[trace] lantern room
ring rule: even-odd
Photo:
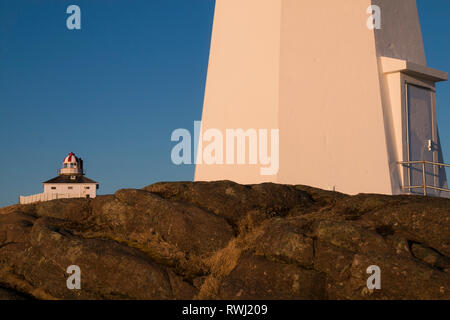
[[[63,165],[61,169],[57,172],[61,175],[82,175],[84,174],[83,169],[83,161],[81,158],[77,158],[73,152],[70,152],[68,156],[64,158]]]

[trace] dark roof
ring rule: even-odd
[[[86,177],[81,175],[72,175],[74,176],[68,175],[60,175],[58,176],[42,183],[93,183],[97,184],[99,183]],[[71,177],[75,177],[75,179],[71,179]]]

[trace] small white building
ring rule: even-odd
[[[97,190],[99,187],[99,183],[84,176],[85,173],[83,169],[83,160],[75,156],[72,152],[64,159],[62,168],[58,172],[58,176],[43,183],[44,191],[43,193],[27,196],[20,196],[20,204],[26,204],[65,198],[95,198]]]

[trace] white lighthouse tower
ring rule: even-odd
[[[29,196],[20,196],[20,204],[27,204],[36,202],[47,201],[64,198],[96,198],[96,191],[99,187],[99,183],[84,176],[85,173],[83,167],[83,160],[71,152],[64,158],[62,168],[58,172],[58,176],[43,183],[44,191],[43,193]]]
[[[216,5],[201,127],[201,132],[241,130],[238,143],[230,143],[231,164],[219,162],[196,161],[195,181],[204,181],[230,179],[240,183],[273,182],[287,184],[301,184],[348,193],[414,194],[450,196],[437,124],[436,83],[449,80],[446,72],[430,68],[427,64],[417,9],[416,0],[355,0],[347,1],[325,0],[217,0]],[[236,165],[233,158],[239,151],[243,159],[256,159],[258,150],[267,151],[267,137],[256,142],[258,130],[279,130],[279,143],[275,144],[279,162],[279,170],[271,176],[261,174],[260,165],[250,161]]]

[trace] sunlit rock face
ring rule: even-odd
[[[450,299],[450,200],[419,196],[349,195],[302,186],[270,184],[242,185],[227,181],[213,182],[183,182],[154,184],[140,190],[130,189],[119,190],[114,195],[100,196],[94,199],[64,199],[29,205],[17,205],[0,209],[0,299],[297,299]],[[67,266],[78,265],[81,271],[81,290],[68,290],[67,285]],[[377,265],[381,272],[381,289],[367,289],[367,267]]]

